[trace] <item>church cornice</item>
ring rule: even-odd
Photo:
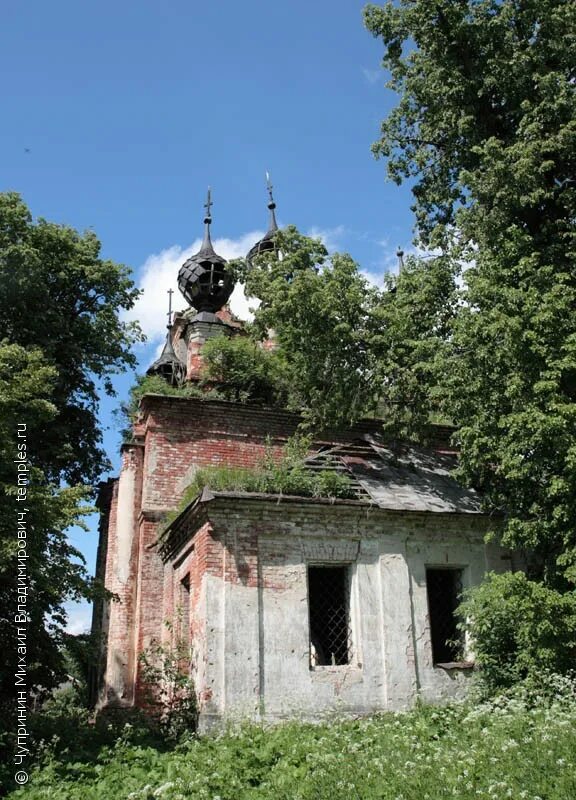
[[[268,514],[276,515],[283,520],[292,514],[297,515],[305,509],[307,517],[311,514],[319,519],[326,518],[326,514],[338,516],[340,528],[343,516],[357,521],[375,516],[383,520],[409,517],[413,520],[445,520],[450,528],[459,520],[465,520],[466,528],[475,530],[482,537],[489,519],[488,514],[472,514],[461,511],[430,511],[384,508],[373,502],[363,500],[229,491],[213,491],[205,487],[201,495],[195,498],[163,531],[155,544],[164,562],[174,558],[186,544],[191,542],[198,531],[207,523],[211,525],[217,523],[220,514],[232,512],[236,515],[265,508]],[[456,535],[461,538],[461,532],[459,526]]]

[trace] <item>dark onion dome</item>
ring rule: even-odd
[[[210,236],[210,225],[212,220],[210,215],[211,197],[209,188],[206,205],[207,213],[204,219],[205,228],[204,237],[200,250],[183,264],[178,275],[178,288],[190,305],[200,312],[206,311],[214,313],[223,307],[231,296],[234,286],[234,282],[230,274],[226,269],[227,260],[215,253]]]
[[[278,228],[275,213],[276,205],[274,201],[272,191],[273,187],[268,173],[266,173],[267,181],[267,188],[269,196],[268,208],[270,212],[268,230],[262,239],[255,243],[246,256],[246,259],[250,265],[254,257],[266,252],[270,252],[275,250],[274,238]]]
[[[164,379],[173,386],[179,386],[183,382],[186,372],[186,368],[183,362],[179,359],[174,350],[171,339],[171,327],[168,325],[168,331],[162,352],[158,359],[150,366],[146,372],[147,375],[156,375]]]

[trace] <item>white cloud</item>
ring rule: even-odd
[[[322,229],[315,226],[311,227],[308,231],[306,235],[312,238],[320,238],[323,243],[329,252],[337,250],[341,245],[342,238],[347,232],[344,225],[340,225],[333,228]]]
[[[382,73],[382,70],[365,68],[362,68],[362,72],[366,81],[372,85],[376,84],[381,77]]]
[[[173,310],[178,311],[186,308],[186,302],[178,290],[177,283],[178,271],[185,260],[198,251],[201,245],[201,239],[197,238],[186,249],[178,245],[172,245],[155,254],[150,255],[139,270],[138,285],[144,292],[132,309],[125,315],[125,319],[137,320],[146,336],[148,346],[155,345],[156,357],[161,351],[166,331],[168,301],[167,292],[171,287],[174,291],[173,300]],[[221,238],[213,240],[214,250],[228,260],[245,256],[252,245],[264,235],[264,231],[252,231],[235,239]],[[241,285],[237,285],[232,294],[230,302],[233,313],[243,320],[250,320],[254,317],[249,308],[257,305],[257,300],[247,300]],[[333,228],[323,229],[312,227],[307,235],[320,238],[330,252],[337,249],[340,241],[346,232],[345,227],[341,225]]]
[[[178,271],[185,260],[198,251],[201,245],[201,239],[197,239],[187,248],[174,245],[148,257],[139,271],[138,286],[143,290],[143,294],[132,309],[126,315],[126,319],[138,320],[148,340],[148,344],[158,344],[161,348],[166,332],[168,300],[167,292],[171,287],[174,291],[173,306],[174,311],[183,310],[187,305],[177,286]],[[213,244],[216,252],[228,260],[244,256],[253,244],[265,234],[261,231],[252,231],[236,239],[223,238],[214,240]],[[230,303],[233,311],[238,317],[245,320],[251,318],[249,303],[244,294],[241,286],[236,286],[232,295]]]
[[[88,603],[71,604],[67,605],[68,619],[66,629],[68,634],[76,635],[89,632],[91,628],[92,616],[92,608]]]
[[[377,288],[382,288],[383,282],[383,275],[376,272],[365,270],[361,270],[360,273],[368,282]]]

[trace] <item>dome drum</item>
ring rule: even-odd
[[[276,246],[274,240],[274,231],[266,233],[266,234],[263,238],[254,244],[247,254],[246,259],[249,264],[252,264],[253,259],[264,253],[276,251]]]

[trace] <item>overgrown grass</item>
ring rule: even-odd
[[[557,678],[552,697],[525,697],[519,691],[479,705],[455,705],[443,708],[423,707],[406,714],[390,713],[359,720],[313,725],[293,722],[272,728],[250,725],[221,734],[189,739],[169,753],[131,742],[129,728],[114,746],[103,749],[94,761],[76,760],[46,752],[28,787],[9,795],[14,800],[110,800],[153,800],[246,800],[438,800],[442,798],[505,800],[572,800],[576,795],[576,701],[573,684]]]
[[[81,703],[78,693],[73,689],[67,689],[56,694],[40,712],[33,712],[28,717],[26,726],[28,734],[26,744],[36,764],[59,764],[58,770],[68,771],[68,764],[94,764],[105,758],[105,754],[115,748],[120,740],[128,736],[132,746],[150,748],[159,752],[171,746],[155,721],[138,710],[102,715],[93,721],[89,712]],[[0,719],[0,797],[14,787],[14,774],[17,770],[12,760],[15,744],[15,730],[9,725],[10,719]],[[30,763],[28,758],[20,768],[28,769]],[[127,719],[131,724],[126,727]]]
[[[205,487],[218,491],[231,491],[273,494],[349,499],[356,496],[352,483],[345,474],[327,470],[315,472],[306,469],[304,459],[310,446],[310,440],[300,437],[296,437],[286,445],[281,457],[275,456],[269,446],[261,461],[252,468],[247,468],[224,466],[214,466],[199,468],[194,475],[193,480],[186,489],[176,509],[167,516],[165,523],[166,528]]]

